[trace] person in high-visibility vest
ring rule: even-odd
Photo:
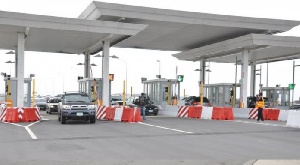
[[[261,121],[259,120],[264,121],[263,112],[264,105],[264,101],[262,96],[261,94],[258,98],[256,105],[256,106],[258,109],[258,116],[257,121],[259,122]]]

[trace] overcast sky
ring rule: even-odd
[[[198,95],[198,90],[199,72],[193,71],[199,67],[199,62],[186,62],[175,59],[170,55],[177,52],[156,51],[133,49],[126,49],[110,48],[110,55],[115,55],[124,60],[110,59],[110,73],[115,73],[115,80],[112,84],[112,93],[121,93],[122,87],[122,82],[125,78],[125,69],[127,64],[128,86],[128,90],[132,85],[134,94],[142,92],[142,85],[140,81],[141,77],[146,77],[153,80],[159,72],[159,64],[157,60],[161,60],[161,75],[165,78],[175,78],[175,72],[176,64],[178,67],[178,74],[183,74],[185,77],[181,87],[183,95],[183,89],[186,89],[186,95]],[[175,0],[102,0],[102,2],[116,3],[141,6],[197,12],[227,15],[245,16],[250,17],[283,19],[300,21],[300,12],[299,8],[300,4],[300,0],[286,0],[282,1],[266,0],[263,1],[259,0],[243,1],[237,0],[204,0]],[[75,65],[84,60],[84,55],[74,55],[58,54],[38,52],[25,52],[25,77],[32,73],[36,74],[37,84],[37,91],[42,94],[54,94],[61,93],[63,89],[63,81],[65,91],[73,91],[78,89],[77,80],[78,75],[83,76],[83,66]],[[90,0],[0,0],[0,10],[25,13],[73,18],[77,18],[80,14],[92,1]],[[282,86],[288,86],[292,81],[292,61],[283,61],[269,64],[269,86],[274,86],[279,83]],[[235,66],[232,64],[221,64],[211,63],[210,68],[209,83],[233,83],[235,78]],[[11,60],[14,61],[14,56],[5,54],[8,50],[0,50],[0,72],[14,73],[14,68],[12,64],[5,64],[5,61]],[[99,65],[93,68],[93,77],[101,77],[101,58],[96,58],[92,57],[90,62]],[[300,67],[296,69],[295,83],[297,84],[295,90],[295,98],[300,98]],[[300,27],[296,27],[288,32],[279,34],[289,36],[300,36]],[[262,65],[262,84],[266,85],[266,65]],[[4,93],[4,82],[0,80],[0,93]],[[296,60],[296,64],[300,66],[300,60]],[[240,79],[240,72],[238,72],[238,79]],[[225,75],[224,72],[225,67],[227,71]],[[260,77],[257,77],[258,82]]]

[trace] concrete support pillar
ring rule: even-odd
[[[109,54],[110,42],[108,41],[104,41],[103,46],[103,51],[102,66],[102,70],[103,88],[102,92],[103,100],[103,105],[108,106],[110,105],[110,99],[109,101],[110,96],[109,91]]]
[[[241,90],[240,97],[241,95],[240,102],[240,106],[245,108],[246,106],[247,108],[247,91],[248,87],[247,89],[248,75],[248,63],[249,50],[244,50],[242,53],[242,59],[241,76]]]
[[[256,92],[255,93],[256,89],[256,63],[252,62],[254,63],[251,63],[251,67],[250,82],[250,96],[255,96]]]
[[[90,78],[90,66],[91,68],[90,61],[90,54],[87,50],[87,52],[84,52],[85,59],[84,62],[84,78]]]
[[[17,68],[16,76],[17,74],[17,101],[16,106],[19,107],[23,107],[24,105],[24,57],[25,41],[25,37],[24,33],[18,33],[18,42],[17,55],[18,63],[15,64],[19,65],[15,68]]]

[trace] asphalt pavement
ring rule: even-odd
[[[136,165],[141,164],[146,165],[161,164],[165,165],[184,164],[190,165],[207,164],[258,164],[264,162],[275,160],[285,160],[294,163],[300,163],[296,160],[300,158],[300,129],[296,128],[286,127],[284,122],[274,121],[266,121],[262,123],[258,123],[254,120],[244,119],[236,119],[233,121],[222,121],[154,116],[148,116],[146,120],[140,123],[129,123],[97,120],[95,124],[83,121],[69,121],[63,125],[57,120],[57,114],[47,114],[42,111],[43,121],[34,123],[20,123],[14,124],[4,123],[0,123],[0,164],[11,165],[38,165],[43,164],[47,165],[74,164],[86,165],[103,164],[126,165]]]

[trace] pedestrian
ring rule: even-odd
[[[146,120],[145,116],[145,112],[146,98],[144,93],[141,93],[141,96],[139,96],[139,104],[141,113],[143,116],[143,120]]]
[[[256,106],[258,109],[258,115],[257,122],[264,121],[263,113],[264,103],[263,98],[261,95],[258,99],[257,104],[256,102]]]

